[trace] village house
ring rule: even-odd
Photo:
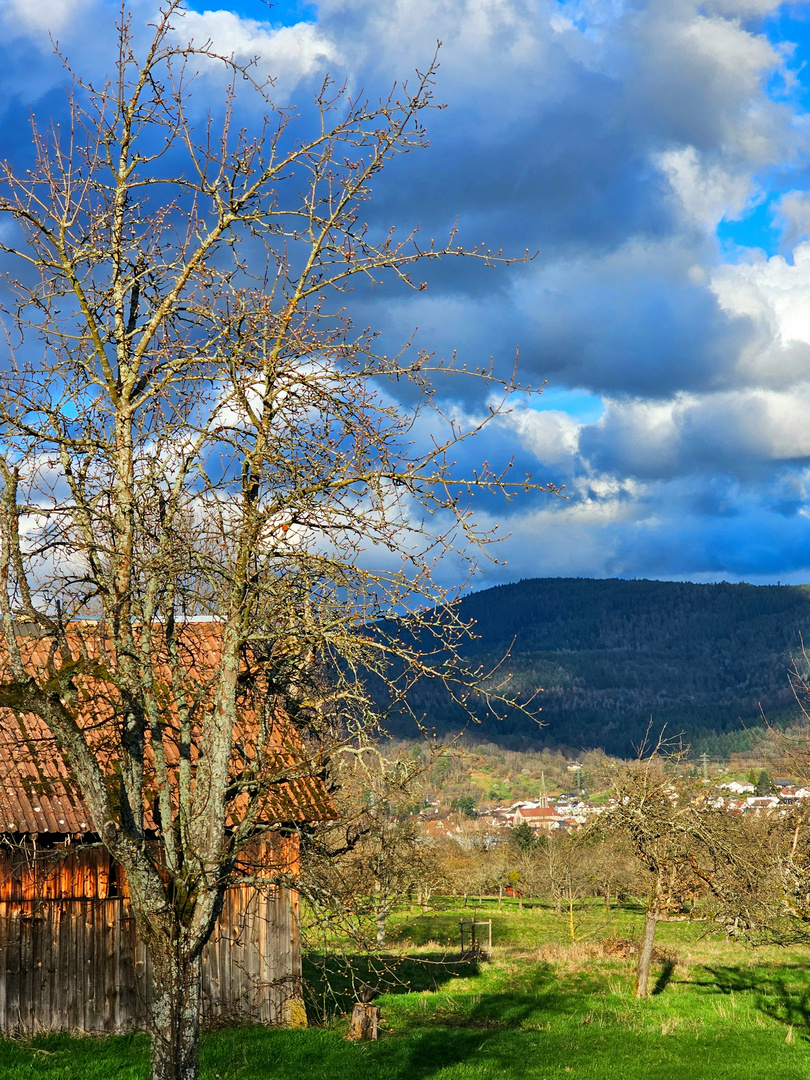
[[[745,812],[758,813],[769,811],[780,805],[780,800],[778,796],[774,795],[768,795],[766,796],[754,796],[750,797],[745,800]]]
[[[810,788],[789,785],[787,786],[782,786],[778,792],[779,797],[782,802],[790,804],[801,802],[810,799]]]
[[[733,781],[728,783],[719,784],[721,790],[727,790],[733,795],[753,794],[756,789],[753,784],[746,782]]]

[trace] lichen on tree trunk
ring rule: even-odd
[[[153,993],[150,1014],[152,1046],[152,1080],[198,1080],[199,1068],[198,1052],[201,999],[201,966],[199,952],[192,956],[184,955],[182,946],[174,943],[152,942],[150,949],[152,963]]]
[[[376,918],[376,944],[378,948],[385,948],[387,943],[386,924],[387,909],[381,904],[377,907]]]

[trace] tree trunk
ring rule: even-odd
[[[384,948],[387,943],[386,924],[387,906],[382,900],[378,900],[376,908],[376,944],[378,948]]]
[[[648,910],[645,917],[644,932],[639,952],[634,998],[645,998],[649,996],[649,977],[658,917],[658,913],[653,910]]]
[[[201,966],[199,954],[192,958],[185,956],[176,944],[164,948],[164,942],[154,942],[151,947],[152,973],[151,1040],[152,1080],[197,1080],[199,1068],[198,1055],[201,1001]]]
[[[611,911],[611,894],[610,885],[605,885],[605,894],[604,898],[605,902],[605,907],[606,911]]]
[[[574,916],[574,900],[573,896],[569,894],[568,901],[568,914],[569,936],[572,943],[576,942],[576,924]]]
[[[498,910],[501,912],[502,908],[503,886],[499,884],[498,891]]]
[[[364,1003],[354,1003],[350,1028],[347,1038],[354,1041],[367,1040],[377,1040],[380,1011],[380,1006]]]
[[[383,885],[379,877],[375,882],[374,886],[375,898],[374,906],[376,927],[376,942],[377,948],[384,948],[386,945],[386,921],[389,905],[383,891]]]

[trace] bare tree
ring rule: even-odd
[[[714,916],[728,934],[755,944],[806,944],[810,939],[810,810],[805,799],[794,803],[771,808],[759,808],[741,815],[724,814],[717,820],[717,858],[707,881],[715,903]],[[810,719],[810,658],[803,642],[789,673],[789,680],[800,712],[795,722],[785,730],[770,726],[759,749],[773,774],[790,775],[798,785],[807,786],[810,781],[810,739],[807,732]]]
[[[600,837],[595,844],[581,844],[580,849],[581,857],[594,895],[603,897],[605,910],[610,912],[612,901],[620,901],[628,895],[636,895],[645,889],[642,881],[643,869],[630,850],[626,837],[620,836]]]
[[[538,868],[544,887],[555,902],[556,913],[564,915],[570,940],[574,943],[579,937],[579,921],[576,914],[591,891],[588,860],[576,836],[558,835],[549,838],[538,852]]]
[[[456,846],[454,841],[446,838],[437,838],[427,835],[423,829],[419,838],[420,851],[415,870],[414,886],[417,904],[425,914],[429,911],[431,898],[437,894],[441,895],[449,890],[451,886],[450,869],[452,861],[451,849]]]
[[[397,904],[405,900],[416,884],[426,852],[411,810],[422,768],[411,761],[388,760],[371,746],[364,753],[348,752],[332,765],[340,789],[336,792],[337,812],[333,820],[313,836],[304,848],[303,882],[316,920],[324,923],[327,936],[334,936],[335,929],[354,951],[362,955],[387,948],[387,920]]]
[[[373,176],[396,155],[425,146],[422,113],[430,104],[435,65],[379,103],[359,102],[327,82],[317,100],[317,122],[295,135],[292,112],[276,109],[255,68],[216,54],[208,44],[177,44],[181,0],[165,0],[142,51],[124,6],[116,71],[102,86],[73,75],[69,124],[33,130],[35,160],[29,172],[3,165],[4,316],[8,348],[0,409],[0,618],[3,645],[0,705],[22,719],[23,737],[52,743],[86,806],[92,828],[127,873],[136,920],[151,953],[154,976],[153,1078],[192,1080],[197,1075],[200,958],[241,851],[299,798],[310,776],[324,775],[336,747],[361,741],[387,707],[406,705],[408,686],[426,675],[442,680],[460,702],[487,675],[464,668],[457,651],[466,631],[432,573],[439,556],[452,549],[463,559],[489,538],[478,533],[467,500],[473,489],[510,492],[504,474],[486,469],[460,477],[453,468],[452,449],[473,433],[442,412],[431,385],[459,369],[423,353],[380,354],[374,333],[354,327],[344,308],[352,282],[424,287],[409,275],[420,262],[462,252],[453,234],[445,244],[371,230],[362,216]],[[198,72],[217,66],[229,81],[220,111],[195,124],[188,93]],[[467,373],[505,401],[513,388],[484,369]],[[264,117],[256,131],[237,120],[245,92]],[[409,382],[414,408],[401,408],[391,394],[397,383]],[[490,679],[487,694],[496,707],[502,693]],[[427,422],[433,441],[412,441]],[[479,248],[469,253],[489,263],[496,256]]]
[[[445,872],[454,894],[463,896],[463,906],[467,907],[471,895],[477,894],[479,905],[491,878],[487,856],[489,844],[489,839],[486,831],[479,823],[472,821],[464,815],[455,815],[455,822],[452,815],[446,822],[452,828],[443,851]]]
[[[665,773],[665,759],[657,752],[621,768],[614,778],[614,806],[601,816],[594,828],[604,834],[622,836],[647,873],[648,893],[643,934],[639,951],[634,995],[640,998],[647,997],[656,930],[660,921],[680,912],[703,891],[715,848],[712,826],[715,815],[708,815],[692,802],[675,775]]]

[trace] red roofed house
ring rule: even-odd
[[[517,825],[522,822],[535,830],[549,832],[562,826],[563,820],[558,814],[554,807],[542,807],[526,808],[518,807],[515,811],[512,825]]]

